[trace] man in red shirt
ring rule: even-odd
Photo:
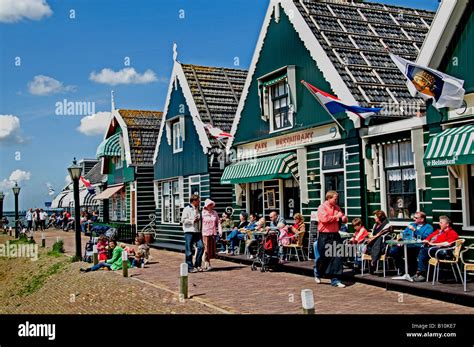
[[[338,205],[338,193],[334,191],[328,191],[326,194],[326,201],[319,206],[317,214],[318,220],[318,230],[317,251],[319,255],[315,265],[315,279],[316,283],[320,283],[320,276],[328,275],[331,279],[331,285],[336,287],[343,288],[345,287],[338,278],[342,273],[343,269],[342,258],[333,254],[327,255],[328,248],[332,248],[341,243],[341,238],[339,232],[341,223],[347,223],[348,220]]]
[[[458,234],[451,228],[451,221],[449,217],[445,216],[439,216],[439,224],[440,228],[429,235],[423,242],[423,246],[418,255],[418,269],[413,281],[420,282],[427,281],[425,276],[430,256],[434,257],[436,252],[440,249],[450,246],[455,241],[459,238]],[[438,258],[448,259],[453,257],[452,251],[448,249],[438,252]]]

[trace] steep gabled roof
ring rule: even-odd
[[[201,119],[204,123],[212,125],[219,128],[224,131],[229,132],[232,125],[243,88],[247,74],[246,70],[235,69],[216,67],[210,67],[185,64],[181,64],[188,84]],[[210,143],[213,147],[218,145],[216,140],[211,136],[209,136]]]
[[[387,48],[397,55],[413,60],[417,57],[434,16],[433,12],[386,5],[378,3],[355,3],[346,1],[304,0],[271,0],[256,47],[231,133],[235,136],[241,115],[266,36],[273,14],[277,21],[281,10],[285,12],[315,62],[315,66],[321,71],[337,96],[348,102],[365,106],[373,106],[385,103],[415,102],[420,104],[420,109],[424,105],[423,101],[411,97],[405,85],[405,79],[390,59]],[[347,114],[356,127],[360,127],[360,119],[349,112]],[[233,141],[228,141],[227,150],[231,147]]]
[[[159,111],[129,110],[120,109],[118,112],[126,125],[126,133],[124,130],[124,136],[128,136],[128,148],[125,150],[130,152],[131,165],[137,166],[153,164],[153,156],[157,141],[163,113]]]
[[[390,58],[387,49],[407,59],[414,61],[419,53],[434,16],[433,12],[386,5],[378,3],[340,3],[312,0],[292,0],[306,22],[355,98],[362,106],[373,106],[391,102],[415,102],[424,103],[420,99],[411,97],[405,85],[405,79]]]
[[[247,75],[247,70],[218,67],[211,67],[187,64],[183,64],[175,59],[169,85],[164,112],[165,117],[168,112],[173,89],[177,87],[178,82],[181,87],[204,153],[207,153],[211,149],[219,146],[218,142],[211,136],[208,133],[204,126],[206,124],[210,124],[227,132],[231,129]],[[154,154],[154,163],[156,161],[162,136],[165,128],[165,122],[162,122],[160,131]]]

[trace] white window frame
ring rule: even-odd
[[[343,143],[343,145],[339,145],[335,146],[321,148],[319,151],[320,153],[320,186],[321,184],[320,194],[321,204],[326,200],[325,197],[326,193],[325,188],[325,178],[327,174],[334,173],[339,173],[343,172],[344,182],[344,206],[343,211],[346,216],[348,207],[347,202],[347,171],[346,167],[347,163],[347,156],[346,147]],[[342,149],[343,153],[343,167],[338,169],[323,170],[323,159],[324,152],[332,151]]]
[[[410,142],[413,149],[413,139],[405,138],[398,141],[391,141],[384,143],[379,143],[377,144],[379,156],[378,159],[379,167],[380,171],[379,172],[380,192],[381,210],[385,211],[388,215],[387,184],[388,184],[386,175],[385,160],[385,145],[391,144],[395,142],[397,143],[406,142]],[[406,227],[412,222],[408,220],[390,219],[390,225],[397,226]],[[420,212],[420,198],[418,193],[419,189],[419,184],[418,177],[415,177],[415,182],[416,210]],[[416,159],[414,154],[413,162],[413,166],[415,170],[417,170]]]
[[[191,186],[194,185],[199,185],[199,196],[201,196],[201,176],[199,175],[188,176],[188,189],[189,197],[193,194],[191,190]],[[195,180],[197,177],[197,184],[196,182],[192,182],[194,178]]]
[[[469,187],[468,178],[468,165],[461,165],[460,168],[462,187],[461,186],[462,198],[462,210],[466,212],[463,215],[463,229],[465,230],[474,231],[474,216],[470,217],[469,214],[469,208],[470,204],[474,204],[474,201],[470,201],[469,190],[474,188],[474,187]]]
[[[184,141],[183,130],[184,130],[182,125],[183,123],[179,120],[172,123],[171,122],[172,132],[172,136],[173,154],[174,154],[182,152],[184,147]],[[176,144],[177,144],[176,137],[176,129],[180,129],[181,147],[177,147]]]
[[[271,100],[271,93],[270,91],[261,96],[260,85],[258,89],[259,91],[259,100],[264,99],[261,111],[262,120],[270,121],[270,129],[269,133],[275,133],[286,130],[291,129],[295,127],[295,114],[297,111],[297,101],[296,78],[296,65],[287,65],[272,71],[258,78],[257,79],[259,83],[263,82],[275,76],[282,75],[286,72],[287,77],[285,81],[288,89],[288,98],[287,102],[288,108],[288,117],[291,117],[292,126],[279,129],[274,129],[273,124],[273,104]]]
[[[179,191],[179,178],[173,178],[175,179],[163,180],[165,181],[160,181],[161,186],[162,184],[161,191],[161,222],[162,224],[171,225],[180,225],[180,220],[181,216],[175,216],[175,195],[177,194],[173,194],[173,182],[177,182],[178,184],[178,193],[180,201],[180,205],[181,203],[181,199],[182,199],[181,195]],[[167,184],[165,183],[170,183],[171,194],[166,196],[171,196],[170,202],[171,202],[170,206],[171,210],[171,221],[169,222],[165,221],[164,216],[165,216],[164,211],[165,213],[165,206],[164,197],[165,199],[164,190],[164,184]]]
[[[268,96],[270,124],[270,134],[279,132],[290,129],[294,128],[294,114],[293,107],[291,104],[291,100],[290,95],[291,95],[289,83],[288,84],[288,78],[284,80],[288,91],[287,96],[287,105],[288,109],[287,114],[291,124],[291,126],[275,129],[274,126],[274,112],[273,114],[274,107],[272,99],[272,90],[281,84],[281,82],[277,83],[273,85],[268,88]]]

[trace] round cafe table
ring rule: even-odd
[[[400,276],[392,277],[393,280],[406,280],[412,282],[413,282],[413,278],[409,275],[408,270],[408,257],[407,246],[410,245],[419,245],[423,243],[420,239],[420,241],[416,240],[387,240],[386,243],[391,246],[399,245],[403,245],[404,249],[405,273],[403,276]]]

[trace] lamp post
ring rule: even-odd
[[[19,238],[18,222],[19,218],[18,203],[18,198],[20,191],[21,188],[19,187],[17,182],[15,182],[15,186],[12,189],[14,194],[15,202],[15,238]]]
[[[82,259],[81,252],[81,236],[80,215],[80,211],[79,188],[79,181],[82,171],[81,166],[77,165],[76,158],[74,158],[73,163],[68,169],[71,178],[73,182],[74,203],[75,209],[75,224],[76,258],[78,259]]]
[[[3,229],[3,207],[4,193],[0,191],[0,228]]]

